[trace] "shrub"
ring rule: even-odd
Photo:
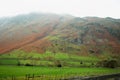
[[[98,68],[99,67],[105,67],[110,68],[114,68],[118,67],[118,64],[116,60],[103,60],[97,63]]]
[[[58,59],[56,62],[55,60],[55,66],[58,67],[62,67],[61,63]]]
[[[91,65],[94,66],[94,63],[92,61]]]
[[[20,66],[22,65],[20,63],[19,60],[17,65]]]
[[[60,64],[58,64],[57,67],[62,67],[62,65]]]
[[[28,63],[26,64],[24,65],[26,66],[33,66],[33,65]]]
[[[82,60],[80,63],[81,64],[83,64]]]

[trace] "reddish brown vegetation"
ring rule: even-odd
[[[115,21],[107,20],[109,19],[97,18],[89,18],[79,19],[81,20],[69,16],[69,18],[64,16],[52,15],[43,15],[42,18],[39,16],[35,19],[29,23],[24,24],[23,22],[22,25],[13,25],[9,27],[11,28],[5,29],[4,29],[0,35],[0,53],[5,53],[11,51],[15,49],[21,49],[27,51],[36,51],[40,53],[44,53],[47,49],[51,48],[56,49],[60,51],[60,50],[64,52],[69,52],[73,50],[78,50],[76,53],[81,53],[87,55],[87,54],[89,51],[93,53],[100,53],[104,50],[110,51],[111,53],[115,54],[120,54],[120,47],[119,32],[116,37],[116,30],[120,29],[119,26],[120,22],[119,20],[117,24]],[[55,36],[59,36],[61,38],[58,40],[50,40],[47,38],[45,38],[49,36],[51,36],[51,37]],[[76,49],[73,45],[74,45],[81,48],[80,49],[79,51],[77,47]],[[72,46],[69,46],[70,43]]]

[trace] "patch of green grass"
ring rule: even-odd
[[[60,38],[59,37],[61,36],[58,35],[56,36],[47,36],[46,38],[50,40],[59,40]]]
[[[95,67],[95,64],[97,63],[92,64],[94,63],[90,62],[92,63],[88,62],[81,62],[83,63],[79,62],[75,62],[71,61],[66,63],[68,64],[66,65],[69,65],[79,67]]]
[[[26,54],[26,52],[22,50],[15,50],[8,53],[4,54],[2,54],[0,56],[0,58],[22,58],[27,56],[29,54]]]
[[[47,61],[43,60],[19,60],[20,64],[23,65],[30,64],[36,66],[54,66],[54,63],[51,61],[49,61],[45,60]]]
[[[4,54],[0,55],[0,58],[18,58],[16,59],[22,58],[26,58],[24,59],[29,58],[38,58],[45,59],[47,57],[53,57],[53,58],[61,60],[66,59],[78,60],[87,61],[97,61],[100,59],[94,56],[82,56],[70,54],[58,52],[59,53],[53,53],[49,51],[47,51],[43,54],[38,53],[34,51],[30,52],[26,52],[21,50],[16,50],[14,51],[13,51],[7,54]]]
[[[18,63],[18,61],[16,60],[0,60],[0,64],[4,64],[4,65],[8,64],[12,64],[17,65]]]
[[[79,66],[84,67],[82,66],[86,67],[84,66],[88,67],[91,66],[91,63],[95,63],[100,60],[100,59],[94,56],[80,56],[71,54],[63,53],[57,52],[59,53],[53,53],[49,51],[47,51],[43,54],[38,54],[38,53],[34,51],[30,52],[29,53],[21,50],[17,50],[10,52],[11,53],[1,55],[0,58],[7,58],[5,59],[1,59],[1,62],[5,64],[10,63],[10,64],[13,63],[17,64],[19,60],[20,64],[24,65],[29,64],[34,65],[49,66],[53,66],[57,65],[55,63],[56,61],[60,61],[60,63],[64,66],[69,66],[73,67],[72,66],[74,67]],[[11,58],[15,58],[14,59],[13,61],[15,62],[9,62],[12,61]],[[80,62],[85,63],[81,65]],[[9,58],[10,60],[10,61],[6,59]]]
[[[15,64],[15,65],[19,63],[24,65],[28,64],[33,65],[37,65],[35,66],[4,66],[6,65],[2,66],[0,64],[0,77],[8,77],[13,75],[19,77],[25,77],[26,74],[44,75],[46,76],[44,80],[48,80],[46,79],[52,76],[56,79],[56,77],[59,78],[61,78],[61,76],[67,77],[74,76],[85,76],[102,75],[107,74],[118,73],[120,72],[120,68],[111,69],[107,68],[96,68],[95,65],[99,60],[100,62],[100,58],[91,55],[87,56],[82,56],[58,52],[59,53],[53,53],[49,51],[47,51],[43,54],[38,54],[38,53],[34,51],[30,52],[29,53],[21,50],[16,50],[6,54],[0,55],[0,58],[6,58],[0,60],[0,63],[5,64]],[[61,68],[55,67],[57,63],[58,65],[59,63],[63,66]],[[10,59],[6,60],[8,59],[7,58],[10,58]],[[8,78],[7,80],[9,80]],[[12,59],[13,58],[15,59]]]
[[[100,59],[94,56],[83,56],[71,55],[71,58],[75,60],[86,61],[94,61],[92,62],[96,61],[100,61],[98,60]]]
[[[13,75],[16,76],[25,76],[27,74],[43,75],[49,75],[53,76],[52,75],[56,76],[60,75],[58,76],[63,75],[70,75],[68,74],[72,75],[72,74],[76,75],[76,74],[80,76],[86,76],[101,75],[106,74],[119,73],[120,71],[120,69],[118,68],[114,69],[104,68],[78,68],[64,67],[60,68],[54,67],[36,67],[32,66],[34,67],[19,66],[0,66],[0,77],[5,77]]]
[[[61,60],[65,59],[69,59],[69,55],[65,53],[56,53],[54,57],[55,57],[55,58],[60,60],[61,58]]]

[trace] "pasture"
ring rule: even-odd
[[[80,68],[64,67],[59,68],[57,67],[44,67],[30,66],[31,67],[27,66],[0,66],[0,78],[11,78],[13,76],[20,78],[24,78],[25,80],[26,74],[34,75],[33,74],[35,75],[44,76],[44,80],[46,78],[51,78],[51,79],[55,78],[57,79],[70,77],[77,76],[85,77],[86,76],[92,76],[108,74],[118,73],[120,72],[120,68],[113,69],[105,68]]]
[[[95,56],[91,55],[87,56],[80,56],[71,54],[61,53],[57,53],[55,54],[48,51],[47,52],[43,54],[39,54],[35,52],[28,53],[23,51],[18,50],[5,54],[0,55],[0,80],[25,80],[27,76],[28,77],[31,77],[35,79],[33,80],[50,80],[48,79],[54,80],[66,78],[78,76],[82,77],[91,76],[95,76],[109,74],[120,73],[120,68],[111,68],[97,67],[97,63],[102,59],[105,59]],[[107,58],[106,56],[105,58]],[[37,76],[39,77],[36,77]]]

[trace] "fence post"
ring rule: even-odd
[[[28,80],[28,75],[26,73],[25,78],[25,80]]]
[[[29,80],[30,76],[30,74],[28,74],[28,80]]]
[[[14,80],[13,74],[12,76],[12,80]]]
[[[33,73],[32,79],[34,80],[34,75]]]

